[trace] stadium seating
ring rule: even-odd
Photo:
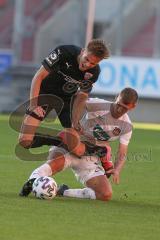
[[[25,16],[25,30],[23,35],[22,48],[22,55],[21,57],[23,62],[32,62],[33,58],[34,50],[35,37],[37,32],[44,23],[52,16],[53,16],[57,9],[69,0],[66,0],[30,0],[25,0],[24,12]],[[122,54],[126,55],[139,56],[149,57],[153,55],[154,35],[155,17],[152,16],[146,19],[146,23],[140,28],[139,26],[138,32],[132,36],[126,28],[125,39],[123,45]],[[0,36],[1,34],[0,43],[0,48],[11,48],[12,44],[13,29],[14,7],[15,1],[11,0],[0,0],[0,19],[4,19],[0,23]],[[107,27],[106,31],[110,36],[104,34],[102,26],[104,26],[102,22],[99,23],[100,19],[102,20],[106,15],[111,19],[116,19],[115,16],[116,12],[110,2],[108,7],[110,11],[110,14],[106,14],[106,10],[104,11],[100,11],[96,14],[97,18],[97,22],[95,22],[95,26],[98,26],[99,32],[102,27],[102,31],[102,36],[112,43],[113,48],[117,47],[115,42],[114,44],[115,35],[108,28],[113,28],[114,25],[112,21],[109,23],[109,27]],[[132,31],[136,31],[137,23],[129,29],[135,29]],[[128,6],[128,1],[124,1],[125,5],[123,6]],[[106,18],[104,25],[107,25]],[[124,22],[128,23],[128,19]],[[128,16],[131,18],[131,14]],[[115,28],[115,34],[117,31]],[[145,2],[144,0],[140,2]],[[106,4],[106,1],[103,2]]]
[[[67,1],[68,0],[44,0],[46,1],[40,0],[25,0],[24,8],[25,22],[25,29],[23,37],[22,46],[22,61],[27,62],[33,61],[32,60],[33,55],[34,39],[37,30],[50,16],[54,14],[54,13],[61,5]],[[10,0],[6,1],[1,0],[3,4],[3,9],[1,9],[1,4],[0,7],[0,18],[4,20],[0,22],[0,32],[1,36],[0,41],[0,48],[11,48],[12,44],[13,23],[14,13],[14,1]]]
[[[5,7],[7,3],[7,0],[0,0],[0,8]]]
[[[3,19],[0,22],[0,36],[1,34],[0,41],[0,48],[11,48],[12,37],[13,23],[14,8],[13,1],[8,1],[10,0],[6,1],[5,0],[5,5],[3,5],[3,8],[0,4],[0,19]]]
[[[26,5],[25,8],[25,14],[27,17],[27,22],[26,20],[27,25],[26,27],[28,31],[27,30],[23,40],[22,45],[23,52],[22,53],[22,59],[24,62],[28,61],[32,61],[33,57],[34,40],[37,29],[52,15],[53,15],[57,8],[61,6],[65,1],[63,0],[54,0],[56,1],[48,0],[45,1],[41,0],[28,0]]]
[[[131,39],[123,49],[123,55],[135,56],[152,57],[153,53],[154,39],[154,31],[156,18],[154,17],[152,17],[140,31]]]

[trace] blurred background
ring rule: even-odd
[[[61,44],[73,44],[84,47],[91,38],[100,38],[105,40],[108,44],[111,51],[110,59],[101,61],[101,73],[98,81],[93,90],[91,95],[113,100],[116,94],[122,89],[129,86],[135,88],[138,92],[140,97],[139,104],[136,110],[131,114],[134,121],[145,122],[153,122],[160,123],[160,23],[160,0],[93,0],[0,0],[0,113],[10,113],[21,104],[28,99],[31,81],[33,76],[40,65],[42,60],[57,46]]]

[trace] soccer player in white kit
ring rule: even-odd
[[[42,176],[51,176],[67,168],[71,168],[77,178],[85,187],[81,189],[69,189],[66,185],[62,185],[58,191],[58,195],[69,197],[96,199],[107,201],[111,199],[112,195],[112,187],[110,182],[106,175],[106,174],[112,174],[112,179],[114,183],[118,184],[120,180],[120,173],[124,165],[127,154],[128,146],[132,133],[132,124],[128,115],[127,112],[135,108],[138,100],[138,94],[133,88],[125,88],[120,93],[114,103],[99,99],[89,99],[86,103],[86,112],[80,122],[81,129],[79,133],[73,129],[67,129],[60,134],[64,142],[68,148],[60,147],[51,147],[49,154],[48,161],[33,171],[28,181],[23,185],[22,192],[23,192],[30,187],[30,190],[28,194],[21,196],[26,196],[32,191],[32,184],[35,179]],[[112,169],[105,169],[105,165],[108,164],[110,156],[108,142],[118,140],[119,140],[119,144],[116,158]],[[87,153],[86,142],[94,146],[98,146],[103,149],[107,149],[104,155],[100,156],[96,154]]]

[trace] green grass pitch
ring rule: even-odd
[[[126,165],[121,175],[121,181],[120,185],[113,185],[113,198],[109,203],[93,200],[84,200],[72,198],[56,198],[51,201],[46,201],[35,199],[32,195],[25,199],[18,196],[19,191],[33,169],[40,165],[43,162],[22,161],[15,156],[15,148],[17,141],[17,133],[8,126],[8,117],[2,115],[0,118],[0,217],[0,240],[45,240],[104,240],[155,240],[159,239],[160,233],[160,125],[135,124],[132,140],[130,144]],[[82,187],[75,179],[71,171],[67,170],[68,171],[58,174],[55,178],[58,183],[65,183],[73,187]],[[113,145],[113,152],[116,148],[116,142]],[[47,148],[42,148],[44,152]],[[59,127],[59,125],[54,126]]]

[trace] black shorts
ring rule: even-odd
[[[44,109],[45,113],[45,116],[42,118],[39,117],[31,111],[30,112],[27,108],[26,114],[30,115],[42,121],[42,120],[46,118],[48,114],[54,110],[56,113],[60,121],[62,126],[66,128],[70,128],[72,124],[71,123],[72,102],[72,99],[70,98],[63,99],[55,95],[47,94],[40,94],[38,98],[38,106],[40,106]]]

